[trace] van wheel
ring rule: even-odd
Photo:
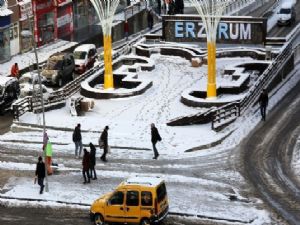
[[[143,219],[141,223],[141,225],[150,225],[150,221],[147,219]]]
[[[97,225],[104,225],[105,224],[103,216],[100,214],[96,214],[94,218],[94,224]]]

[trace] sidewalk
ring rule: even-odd
[[[248,16],[258,17],[262,17],[275,9],[278,4],[279,1],[277,0],[269,0],[268,2],[264,3],[262,3],[264,4],[248,14]]]

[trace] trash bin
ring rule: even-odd
[[[81,110],[85,112],[88,112],[90,108],[90,100],[89,99],[85,99],[85,98],[80,101]]]

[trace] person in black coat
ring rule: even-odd
[[[184,12],[184,1],[182,0],[176,0],[175,3],[175,14],[183,14]]]
[[[266,111],[268,104],[268,95],[266,89],[263,89],[262,93],[260,95],[259,99],[260,109],[263,122],[264,121],[266,120]]]
[[[81,126],[82,125],[78,124],[77,125],[74,130],[73,135],[73,141],[75,144],[75,156],[77,159],[78,155],[80,157],[83,146],[82,145],[81,127]],[[79,155],[78,152],[78,147],[79,149]]]
[[[106,125],[100,137],[99,143],[103,142],[101,143],[103,143],[103,148],[104,150],[102,155],[100,159],[105,162],[107,162],[106,157],[106,155],[108,151],[108,131],[109,127],[107,126]],[[100,147],[101,149],[101,146]]]
[[[38,184],[40,187],[40,194],[44,193],[43,192],[44,186],[45,170],[45,165],[43,161],[41,156],[39,156],[37,166],[36,164],[36,169],[35,174],[38,180]]]
[[[96,161],[96,150],[95,146],[91,143],[89,144],[90,148],[90,177],[94,180],[98,179],[97,178],[95,169]],[[94,172],[94,176],[93,178],[93,174]]]
[[[157,142],[162,140],[160,135],[157,129],[154,124],[153,122],[151,125],[151,140],[153,147],[154,155],[153,159],[157,159],[159,155],[158,150],[157,152],[156,144]]]
[[[147,14],[147,19],[148,27],[151,31],[153,27],[153,17],[152,12],[150,9]]]
[[[82,167],[83,165],[82,172],[84,180],[83,184],[90,183],[89,166],[90,168],[90,157],[89,153],[85,147],[84,150],[83,148],[84,152],[84,153],[82,161]]]

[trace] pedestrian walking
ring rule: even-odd
[[[82,167],[83,165],[82,172],[84,180],[83,184],[90,183],[89,167],[90,163],[90,157],[89,153],[85,147],[84,150],[83,148],[84,153],[82,161]]]
[[[53,153],[52,144],[49,139],[50,138],[46,137],[48,138],[47,143],[44,150],[45,152],[46,161],[47,169],[47,173],[48,175],[52,175],[53,174],[52,165],[52,157]]]
[[[42,194],[44,189],[44,185],[45,171],[45,165],[43,161],[41,156],[38,157],[38,162],[36,166],[36,168],[35,175],[38,181],[38,185],[40,186],[40,192],[38,193]]]
[[[158,150],[157,152],[156,144],[157,142],[162,140],[162,139],[159,133],[157,128],[155,127],[154,123],[151,123],[151,140],[153,147],[154,155],[153,159],[157,159],[159,155]]]
[[[103,148],[103,153],[100,159],[105,162],[107,162],[106,157],[107,151],[108,153],[108,133],[109,127],[107,126],[106,125],[99,139],[99,147],[102,148]]]
[[[127,19],[124,21],[124,32],[126,40],[127,41],[128,41],[129,31],[129,25]]]
[[[75,156],[76,158],[80,157],[82,150],[83,147],[82,144],[81,127],[80,123],[79,125],[78,123],[74,130],[73,135],[73,141],[75,144]],[[78,152],[78,148],[79,150],[79,155]]]
[[[156,0],[157,4],[157,12],[160,17],[161,14],[161,0]]]
[[[263,122],[264,121],[266,120],[266,112],[268,104],[268,94],[266,90],[267,89],[263,89],[263,91],[261,93],[259,98],[260,110]]]
[[[15,63],[11,68],[11,76],[14,77],[19,78],[19,70],[18,63]]]
[[[97,178],[96,171],[95,172],[96,158],[96,150],[95,146],[91,143],[89,144],[90,148],[90,177],[94,180],[98,179]],[[94,178],[93,176],[94,173]]]
[[[150,9],[147,14],[147,19],[148,27],[151,31],[153,27],[153,17],[152,12]]]

